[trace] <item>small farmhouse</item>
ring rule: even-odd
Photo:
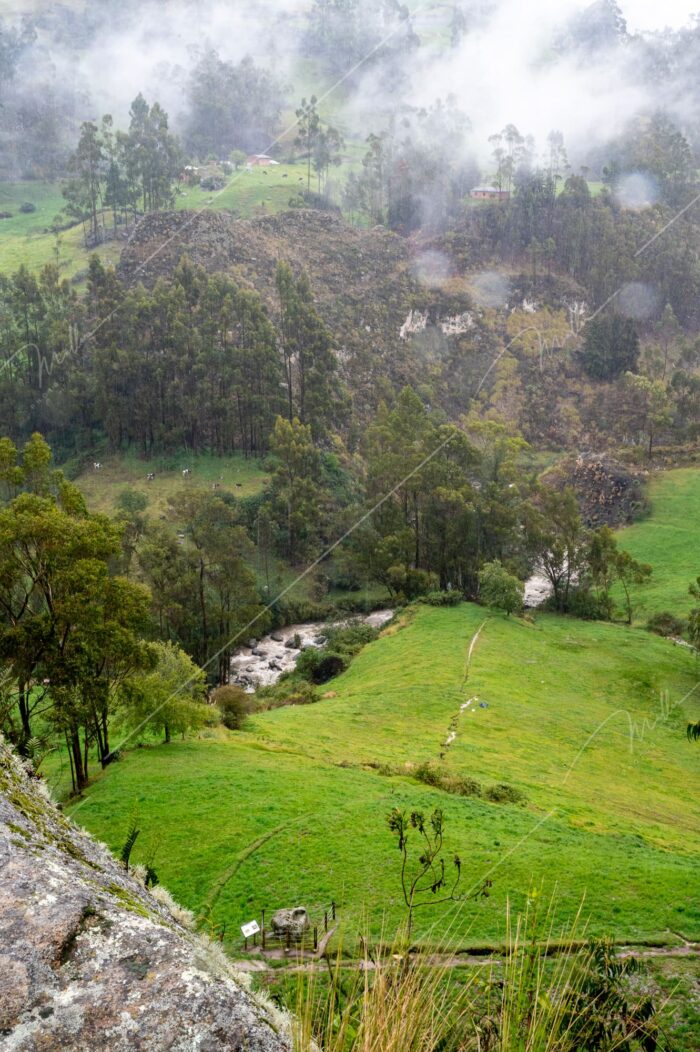
[[[500,189],[494,186],[478,186],[471,189],[470,193],[470,197],[478,199],[503,200],[509,200],[511,191]]]
[[[265,154],[254,154],[247,157],[246,162],[246,167],[270,166],[279,164],[279,162]]]

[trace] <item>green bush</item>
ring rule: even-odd
[[[353,656],[367,644],[378,638],[378,629],[362,622],[356,622],[345,626],[331,627],[326,634],[328,648],[340,653]]]
[[[221,720],[225,727],[231,730],[240,730],[251,709],[251,697],[240,686],[232,685],[226,685],[213,690],[211,697],[213,702],[221,713]]]
[[[318,685],[325,683],[345,670],[354,656],[368,643],[377,638],[379,632],[374,628],[361,622],[329,628],[326,633],[326,643],[321,649],[309,647],[297,657],[296,674]]]
[[[420,596],[435,590],[439,582],[435,574],[421,569],[409,568],[399,564],[389,567],[386,574],[388,584],[394,594],[398,597],[403,597],[408,600],[415,600]]]
[[[682,637],[686,629],[686,623],[670,612],[666,611],[662,611],[652,616],[647,623],[647,629],[659,635],[666,637]]]
[[[487,788],[484,793],[484,797],[491,802],[500,803],[520,803],[525,801],[526,797],[522,792],[514,787],[504,783],[499,783]]]
[[[591,589],[584,586],[572,588],[569,593],[567,612],[573,616],[585,620],[610,620],[612,611],[604,599],[599,599]],[[543,609],[556,611],[556,603],[552,594],[543,605]]]
[[[440,590],[430,592],[420,598],[418,602],[437,607],[452,606],[459,605],[463,599],[462,594],[457,590]]]
[[[477,781],[471,778],[450,773],[444,768],[429,761],[425,761],[417,766],[413,772],[417,780],[448,793],[459,796],[481,796],[483,787]]]
[[[261,689],[256,695],[257,711],[266,711],[279,708],[297,705],[313,704],[320,700],[318,692],[309,681],[288,679],[279,681],[275,684]]]
[[[310,648],[302,651],[297,660],[297,670],[300,675],[317,685],[324,684],[345,670],[349,663],[349,656],[324,649]]]

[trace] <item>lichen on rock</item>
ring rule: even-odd
[[[155,897],[104,848],[57,810],[42,792],[41,785],[0,739],[0,1051],[30,1052],[59,1048],[68,1052],[155,1050],[214,1052],[289,1052],[291,1044],[282,1018],[251,994],[219,948],[186,928],[168,909],[166,896]]]

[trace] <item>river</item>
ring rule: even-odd
[[[284,672],[292,670],[302,649],[323,646],[326,641],[325,633],[331,627],[357,620],[379,629],[394,617],[394,610],[384,609],[364,615],[331,622],[311,622],[291,625],[277,630],[239,649],[231,660],[232,681],[242,686],[249,692],[253,692],[256,688],[276,683]]]

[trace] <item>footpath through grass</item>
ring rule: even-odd
[[[467,604],[455,609],[419,608],[406,625],[364,648],[348,672],[331,684],[333,696],[313,705],[279,710],[254,717],[246,731],[222,740],[199,740],[133,750],[94,784],[74,815],[114,849],[122,846],[135,808],[142,831],[136,855],[144,858],[154,848],[156,869],[177,898],[226,932],[226,942],[238,949],[238,926],[266,909],[302,904],[313,910],[335,899],[352,939],[364,924],[377,936],[400,921],[399,857],[384,822],[390,808],[444,808],[447,819],[446,858],[457,850],[463,861],[467,889],[489,876],[495,882],[489,899],[446,911],[426,910],[418,920],[418,938],[458,948],[501,944],[507,901],[518,910],[534,885],[557,895],[557,918],[572,918],[584,897],[590,930],[623,940],[671,942],[700,935],[697,875],[700,840],[700,792],[697,753],[684,739],[685,720],[700,707],[685,696],[695,683],[691,658],[665,641],[633,629],[541,616],[534,625],[493,616],[483,628],[465,681],[466,651],[485,611]],[[480,796],[457,797],[415,781],[407,764],[440,758],[447,769],[490,785],[504,782],[524,793],[524,803],[492,803]],[[626,712],[646,731],[630,744]],[[660,710],[660,691],[671,703]],[[457,736],[445,746],[451,727]]]

